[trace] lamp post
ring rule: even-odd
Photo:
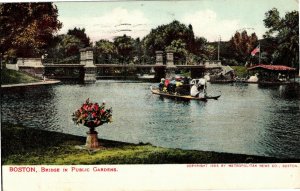
[[[218,52],[217,61],[221,60],[219,59],[220,57],[220,48],[221,36],[219,36],[218,47]]]

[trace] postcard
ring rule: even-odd
[[[184,190],[237,189],[300,189],[300,83],[299,58],[299,2],[295,0],[255,0],[249,1],[227,0],[199,0],[137,1],[108,1],[0,2],[1,108],[1,151],[2,189],[6,191],[30,190],[34,191],[63,190]]]

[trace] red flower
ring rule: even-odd
[[[103,108],[100,112],[101,115],[106,112],[105,111]]]
[[[102,103],[100,107],[98,103],[92,103],[88,98],[85,103],[77,110],[73,113],[73,121],[77,124],[81,123],[82,124],[85,126],[90,127],[96,127],[101,125],[105,123],[111,122],[111,116],[112,110],[110,109],[105,110],[105,102]]]
[[[86,111],[88,110],[88,104],[83,104],[82,108]]]
[[[97,111],[99,110],[99,106],[98,103],[94,103],[96,104],[93,104],[93,108],[96,112]]]
[[[92,115],[93,118],[96,118],[97,116],[96,112],[93,112]]]

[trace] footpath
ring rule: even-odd
[[[35,82],[31,83],[23,83],[13,84],[1,85],[1,88],[7,88],[20,87],[31,86],[44,85],[48,85],[57,84],[61,82],[57,80],[50,80],[48,81]]]

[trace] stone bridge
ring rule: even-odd
[[[156,51],[156,63],[148,65],[118,64],[94,64],[93,49],[89,47],[90,48],[80,49],[80,64],[56,64],[42,63],[42,59],[36,58],[19,58],[17,63],[17,67],[20,70],[42,78],[44,75],[48,78],[60,79],[64,79],[79,80],[85,83],[94,83],[97,77],[106,76],[110,76],[113,70],[114,74],[113,78],[114,77],[119,77],[115,73],[121,72],[126,75],[130,74],[131,71],[140,72],[154,70],[155,72],[155,79],[158,80],[161,78],[171,78],[175,76],[175,71],[183,69],[189,70],[191,73],[191,77],[194,78],[203,77],[205,72],[210,69],[217,69],[221,68],[221,61],[207,61],[200,64],[190,65],[174,65],[174,58],[172,50],[166,53],[166,64],[163,64],[163,51]]]

